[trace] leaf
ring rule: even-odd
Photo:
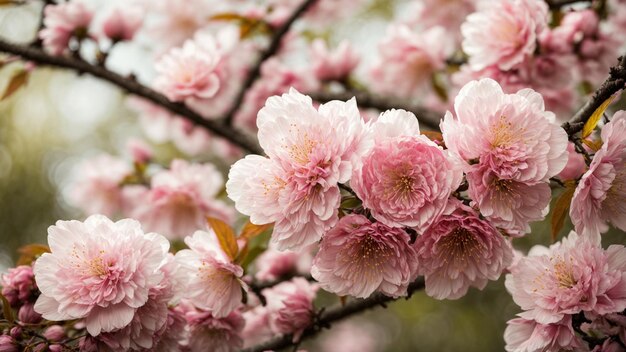
[[[15,315],[6,297],[0,293],[0,300],[2,303],[2,310],[4,318],[10,322],[16,321],[15,320]]]
[[[220,13],[210,17],[210,20],[227,21],[239,20],[240,21],[248,21],[248,18],[239,14],[235,13]]]
[[[17,250],[21,255],[17,261],[17,265],[30,265],[40,256],[45,253],[50,253],[50,249],[48,246],[40,244],[30,244],[22,247]]]
[[[602,117],[604,113],[610,104],[614,100],[615,94],[603,102],[594,112],[585,124],[581,133],[581,137],[584,139],[588,137],[593,131]]]
[[[420,132],[423,136],[424,135],[431,140],[435,142],[439,142],[439,144],[443,144],[443,137],[441,133],[436,131],[422,131]]]
[[[588,139],[582,139],[582,142],[588,147],[595,152],[597,152],[601,148],[603,143],[602,142],[601,140],[597,140],[593,141]]]
[[[207,221],[209,225],[215,232],[219,241],[220,245],[224,251],[229,257],[232,261],[236,258],[238,251],[238,247],[236,239],[235,234],[231,227],[222,221],[218,219],[210,217],[207,217]]]
[[[242,229],[240,234],[239,237],[241,239],[245,239],[247,240],[255,237],[261,234],[273,226],[273,223],[270,223],[261,225],[257,225],[252,223],[248,220]]]
[[[257,246],[247,250],[247,251],[246,255],[238,261],[239,265],[245,270],[247,270],[247,268],[258,256],[264,252],[267,248],[261,246]]]
[[[552,214],[551,225],[551,234],[552,242],[555,242],[557,236],[561,230],[564,224],[565,219],[569,211],[570,206],[576,187],[575,181],[565,181],[565,189],[556,201],[554,209]]]
[[[9,97],[15,93],[18,89],[27,83],[28,77],[28,72],[25,70],[20,70],[13,75],[8,84],[3,94],[0,98],[0,101],[5,99]]]

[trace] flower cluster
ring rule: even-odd
[[[548,248],[541,246],[533,247],[527,257],[522,258],[510,268],[511,272],[506,277],[506,286],[516,303],[524,310],[517,318],[510,321],[505,336],[508,351],[573,350],[581,350],[584,345],[581,336],[574,333],[581,330],[582,321],[587,323],[587,332],[603,329],[599,326],[602,320],[613,319],[626,309],[626,247],[619,245],[614,245],[605,250],[588,237],[572,232],[568,237]]]

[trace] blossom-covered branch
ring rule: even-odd
[[[167,97],[141,84],[134,80],[111,71],[101,66],[95,65],[81,59],[67,56],[54,56],[46,53],[42,50],[34,47],[10,43],[5,40],[0,40],[0,51],[21,57],[26,60],[32,61],[40,65],[44,65],[70,69],[79,73],[87,73],[111,83],[130,93],[146,99],[168,110],[181,116],[240,147],[249,152],[257,153],[261,150],[257,144],[235,129],[215,121],[206,119],[183,104],[171,102]]]
[[[386,307],[386,304],[398,300],[380,293],[377,293],[366,299],[355,300],[339,306],[322,311],[309,327],[305,329],[298,342],[304,339],[312,337],[319,333],[322,329],[331,327],[331,324],[359,313],[379,306]],[[243,352],[259,352],[271,350],[278,350],[295,344],[293,340],[293,334],[287,334],[285,335],[276,337],[266,342],[243,350]],[[409,299],[413,293],[424,288],[424,282],[423,278],[419,278],[408,286],[408,295],[405,299]]]
[[[315,100],[322,103],[328,102],[334,100],[340,100],[344,101],[356,97],[359,106],[363,108],[373,108],[382,111],[393,109],[402,109],[414,113],[417,117],[421,125],[423,125],[433,130],[439,130],[439,125],[442,115],[419,105],[409,104],[402,102],[397,99],[372,95],[365,92],[328,93],[322,92],[314,92],[309,95]]]
[[[237,111],[241,106],[244,100],[245,95],[250,88],[259,77],[261,73],[261,68],[264,62],[265,62],[279,51],[284,37],[292,27],[293,23],[318,1],[316,0],[304,0],[296,9],[288,19],[279,28],[274,31],[269,45],[261,54],[257,61],[248,73],[246,79],[241,87],[232,104],[230,109],[224,117],[224,121],[226,125],[230,125]]]
[[[618,65],[610,68],[609,72],[609,76],[593,94],[593,95],[575,115],[568,121],[562,124],[562,126],[570,136],[582,130],[585,124],[599,107],[609,99],[620,91],[626,87],[626,55],[619,57],[618,60]]]

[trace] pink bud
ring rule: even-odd
[[[11,336],[5,335],[1,335],[0,338],[0,352],[16,352],[18,351],[18,347],[16,342]]]
[[[42,320],[42,316],[34,310],[34,306],[32,303],[28,303],[20,307],[20,308],[18,312],[18,318],[21,322],[25,323],[29,323],[33,324],[38,323]]]
[[[60,341],[66,337],[65,332],[65,331],[62,326],[58,325],[52,325],[45,330],[43,334],[44,337],[51,341]]]
[[[153,152],[148,144],[143,141],[139,139],[133,139],[128,140],[126,147],[129,151],[132,157],[134,162],[142,164],[148,162],[153,156]]]
[[[132,40],[135,34],[142,24],[142,14],[140,9],[136,7],[128,7],[124,9],[117,8],[110,12],[104,21],[102,30],[107,37],[115,41],[125,41]]]

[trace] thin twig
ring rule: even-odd
[[[558,9],[562,7],[578,3],[590,3],[593,1],[591,0],[546,0],[546,4],[547,3],[549,8],[555,10],[553,9]]]
[[[588,100],[578,112],[568,121],[562,124],[562,128],[571,136],[582,130],[585,124],[597,109],[609,98],[624,88],[626,83],[626,54],[618,59],[618,65],[611,67],[609,76],[603,83],[594,93],[590,100]]]
[[[264,154],[256,142],[250,141],[247,136],[235,129],[213,120],[208,120],[183,104],[171,102],[163,95],[133,80],[101,67],[82,60],[66,56],[52,56],[37,48],[14,44],[0,39],[0,51],[20,56],[24,59],[32,61],[38,64],[69,69],[82,73],[88,73],[109,82],[130,93],[146,99],[200,126],[249,152],[257,154]]]
[[[393,109],[401,109],[409,111],[415,114],[421,125],[425,126],[433,130],[439,130],[439,124],[443,115],[415,104],[408,104],[389,97],[381,97],[362,92],[350,92],[333,94],[333,93],[314,93],[308,92],[313,100],[323,103],[333,100],[340,100],[345,101],[355,97],[360,108],[373,108],[382,111]]]
[[[319,315],[319,318],[314,321],[304,332],[300,341],[314,336],[324,328],[329,328],[332,323],[339,321],[360,312],[380,306],[384,306],[388,303],[397,300],[391,297],[386,296],[380,293],[376,293],[366,299],[352,301],[342,306],[338,306],[331,309],[327,309]],[[243,352],[258,352],[270,350],[278,350],[293,345],[293,334],[286,334],[275,338],[255,346],[243,350]],[[423,278],[420,278],[409,285],[407,300],[414,292],[424,288],[424,283]]]
[[[279,51],[282,41],[282,40],[291,28],[294,22],[300,17],[312,6],[318,1],[316,0],[304,0],[286,21],[284,24],[275,30],[272,36],[270,44],[262,53],[255,64],[251,69],[233,102],[231,107],[224,117],[224,124],[228,126],[231,125],[235,115],[244,101],[245,95],[259,77],[261,73],[261,67],[266,60],[273,56]]]

